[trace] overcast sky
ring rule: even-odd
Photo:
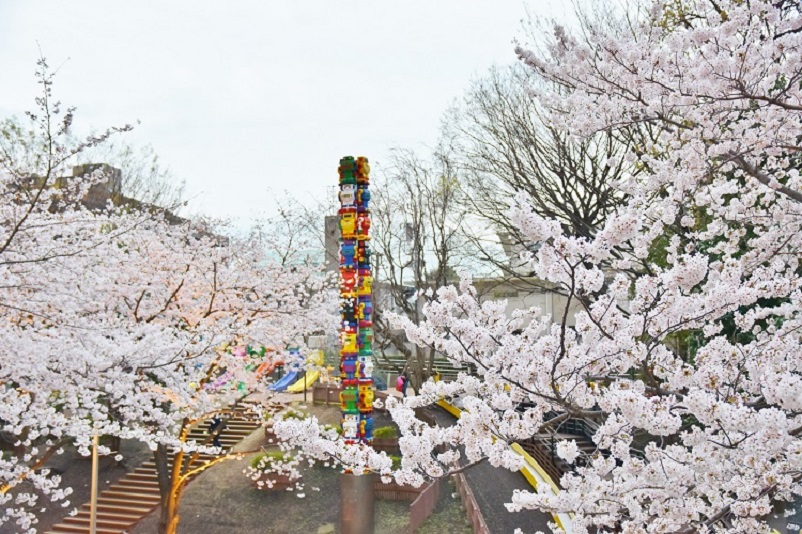
[[[366,1],[307,0],[214,2],[21,1],[0,0],[0,117],[21,114],[32,107],[38,89],[33,75],[39,48],[58,73],[54,92],[63,103],[78,106],[76,126],[79,130],[142,121],[127,139],[137,145],[151,144],[177,177],[185,179],[194,210],[217,216],[249,218],[270,208],[273,195],[285,190],[302,198],[323,198],[336,182],[336,165],[342,155],[364,155],[380,163],[393,147],[422,148],[436,143],[440,116],[471,80],[493,65],[515,62],[513,39],[520,35],[521,21],[528,11],[543,14],[549,0],[466,0]]]

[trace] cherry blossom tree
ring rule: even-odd
[[[228,404],[260,387],[255,373],[246,372],[250,360],[240,351],[219,350],[231,341],[282,348],[302,341],[305,335],[336,328],[334,295],[326,291],[326,280],[315,267],[273,264],[249,242],[220,244],[217,238],[179,233],[174,241],[165,241],[165,227],[158,227],[160,235],[146,235],[141,227],[134,238],[138,244],[131,240],[115,244],[122,252],[118,266],[104,258],[103,265],[115,271],[137,267],[124,281],[110,277],[120,294],[111,299],[119,305],[117,313],[122,319],[122,335],[95,352],[108,354],[114,368],[123,368],[123,376],[115,377],[115,394],[106,387],[104,398],[118,419],[123,435],[148,442],[154,448],[162,498],[162,532],[174,532],[178,521],[178,506],[183,488],[190,475],[214,464],[214,460],[182,473],[167,466],[172,453],[174,465],[195,453],[214,452],[208,444],[189,443],[186,437],[190,427],[216,416],[226,418]],[[133,254],[139,255],[143,263],[131,266]],[[127,354],[119,350],[120,340],[132,350]],[[255,415],[262,415],[264,407],[255,407]]]
[[[479,363],[481,380],[465,377],[462,383],[432,387],[432,394],[462,393],[471,418],[462,423],[474,436],[465,452],[504,465],[504,455],[496,443],[522,438],[568,417],[593,417],[602,422],[594,438],[600,452],[562,480],[563,490],[556,498],[522,493],[514,496],[512,505],[576,512],[574,530],[589,528],[630,532],[766,531],[765,517],[777,503],[800,494],[800,399],[798,238],[800,207],[799,161],[799,12],[787,3],[750,2],[651,3],[630,34],[586,21],[582,39],[559,27],[546,56],[520,49],[521,57],[542,75],[561,85],[562,92],[537,95],[551,107],[554,123],[579,136],[605,131],[642,141],[626,158],[644,170],[644,175],[618,184],[633,200],[589,240],[562,237],[556,222],[542,219],[521,203],[513,209],[511,219],[541,248],[530,260],[539,277],[562,286],[572,298],[588,303],[572,329],[563,318],[544,318],[538,310],[522,311],[507,320],[496,304],[478,304],[469,285],[441,292],[429,308],[426,326],[407,325],[408,334],[457,358]],[[669,349],[671,336],[694,331],[701,339],[699,347],[685,355]],[[606,260],[623,272],[638,264],[638,276],[610,275],[598,268]],[[576,447],[566,443],[557,449],[569,462],[577,458]],[[657,133],[635,136],[645,123]],[[663,262],[651,261],[659,248]],[[545,422],[548,411],[560,415]]]
[[[144,441],[154,449],[163,497],[164,531],[173,533],[177,519],[177,501],[187,477],[167,467],[170,453],[178,463],[189,453],[216,452],[209,443],[187,443],[186,433],[192,425],[225,413],[228,404],[259,386],[254,373],[246,372],[247,360],[235,352],[220,349],[233,341],[283,347],[314,331],[334,327],[334,315],[325,313],[324,280],[302,266],[291,269],[268,264],[248,246],[237,256],[233,244],[220,245],[214,237],[193,237],[191,229],[176,228],[160,223],[140,223],[135,230],[117,237],[90,252],[62,261],[51,260],[45,267],[53,273],[49,284],[39,269],[28,273],[31,281],[24,283],[32,295],[24,304],[34,315],[33,321],[3,332],[6,346],[17,347],[4,367],[4,381],[18,385],[5,393],[15,399],[14,410],[3,414],[4,430],[21,436],[22,445],[36,448],[38,437],[60,435],[86,450],[94,433]],[[62,446],[63,440],[50,440],[50,446],[40,447],[43,452]],[[217,380],[224,370],[228,380]],[[231,383],[243,388],[223,388]]]
[[[423,324],[397,317],[411,341],[477,367],[477,376],[462,375],[454,382],[425,383],[418,396],[387,404],[403,435],[399,443],[405,458],[396,478],[413,482],[447,473],[458,459],[462,466],[485,460],[500,468],[519,469],[521,461],[507,446],[575,418],[596,421],[595,453],[583,454],[572,441],[558,444],[557,452],[576,469],[561,478],[559,494],[515,492],[508,508],[573,512],[572,532],[769,532],[768,514],[802,494],[802,359],[800,353],[802,185],[799,174],[802,131],[802,15],[797,2],[756,0],[645,1],[625,17],[584,17],[578,31],[556,25],[553,38],[537,49],[518,48],[524,62],[559,88],[534,94],[548,111],[553,126],[582,139],[602,131],[621,138],[631,147],[623,157],[640,172],[615,184],[628,199],[591,236],[565,236],[558,221],[543,218],[520,196],[508,215],[526,237],[540,247],[526,257],[537,277],[560,286],[570,300],[583,306],[570,327],[567,315],[551,318],[538,309],[519,310],[507,317],[504,302],[480,302],[467,276],[459,285],[430,292]],[[435,428],[416,418],[413,409],[458,396],[465,410],[453,427]]]
[[[176,532],[180,494],[188,477],[167,468],[169,453],[180,463],[184,456],[220,450],[207,443],[191,442],[185,435],[190,426],[224,413],[230,404],[260,385],[239,350],[225,350],[231,344],[277,346],[302,343],[304,335],[336,328],[336,302],[326,279],[316,267],[300,263],[277,263],[251,238],[222,237],[215,227],[186,221],[181,224],[164,212],[108,203],[103,209],[88,209],[85,199],[108,185],[109,177],[99,173],[71,177],[66,169],[81,151],[105,141],[117,128],[75,143],[69,134],[74,110],[63,111],[51,96],[52,78],[43,59],[38,77],[44,86],[37,113],[28,114],[34,130],[4,137],[0,145],[0,187],[4,200],[0,208],[0,269],[4,281],[0,296],[3,323],[0,341],[0,430],[14,441],[15,450],[0,459],[0,500],[5,508],[0,523],[13,523],[18,531],[35,532],[37,499],[64,500],[70,493],[46,467],[47,460],[71,442],[86,454],[94,434],[144,441],[154,450],[164,502],[160,532]],[[227,388],[219,378],[223,370],[239,388]]]
[[[0,466],[1,494],[5,512],[0,521],[16,519],[20,529],[28,529],[33,519],[27,510],[37,499],[31,488],[58,500],[69,494],[69,489],[58,489],[59,480],[38,469],[69,440],[63,430],[68,424],[66,410],[51,398],[49,393],[34,387],[42,350],[53,350],[54,356],[62,350],[50,320],[58,310],[72,309],[69,298],[49,281],[76,273],[69,270],[58,274],[58,266],[91,250],[96,250],[107,241],[110,232],[125,233],[136,224],[137,218],[127,219],[121,227],[111,220],[96,220],[81,202],[94,187],[103,187],[103,176],[96,174],[77,180],[64,179],[68,162],[83,151],[131,127],[113,128],[79,141],[68,142],[74,116],[74,108],[64,109],[52,96],[53,79],[45,60],[40,59],[36,76],[42,85],[42,94],[37,99],[37,111],[27,113],[30,129],[24,128],[15,120],[4,122],[0,139],[0,185],[3,197],[0,230],[0,264],[4,282],[0,302],[3,318],[0,382],[2,386],[0,407],[3,433],[16,441],[14,455],[4,454]],[[80,420],[76,418],[74,435],[90,434],[92,429],[80,428]],[[19,424],[21,416],[26,418],[27,424]],[[50,302],[42,297],[50,291]],[[84,277],[84,286],[91,282]]]

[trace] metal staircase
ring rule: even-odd
[[[524,450],[532,456],[549,475],[557,485],[563,474],[573,471],[578,466],[587,465],[597,454],[608,458],[610,451],[606,449],[599,449],[592,439],[599,427],[598,423],[588,419],[571,418],[558,424],[555,428],[549,428],[547,432],[536,435],[519,443]],[[557,455],[557,444],[564,440],[574,440],[580,453],[573,464],[569,464]],[[643,448],[649,436],[643,432],[635,432],[635,439],[638,445],[630,445],[630,453],[645,460]],[[546,421],[558,415],[554,412],[550,412],[545,415]]]
[[[562,475],[573,470],[575,465],[582,464],[595,454],[608,455],[607,451],[599,450],[591,438],[598,427],[595,423],[580,419],[569,419],[547,433],[537,435],[518,443],[532,456],[550,476],[554,483],[558,484]],[[556,454],[556,444],[563,440],[574,440],[580,453],[575,464],[569,464]],[[550,418],[553,414],[547,414],[546,419]]]
[[[120,479],[97,496],[96,530],[97,534],[123,534],[139,521],[159,506],[160,500],[155,461],[149,460]],[[224,454],[262,425],[251,415],[246,415],[249,404],[245,401],[232,407],[235,412],[226,422],[219,439]],[[82,505],[76,515],[64,518],[62,522],[52,527],[46,534],[73,534],[90,532],[90,503]],[[208,426],[200,425],[191,429],[188,437],[201,442],[208,438]],[[197,467],[218,457],[214,455],[202,454],[192,463],[191,467]],[[268,413],[275,413],[281,409],[281,405],[275,404],[268,408]],[[172,466],[172,457],[169,462]]]

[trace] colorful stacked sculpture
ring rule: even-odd
[[[371,443],[373,434],[373,411],[372,308],[372,274],[370,260],[371,253],[369,241],[370,215],[369,166],[367,158],[361,157],[355,159],[349,156],[340,160],[339,173],[340,199],[339,222],[341,234],[340,247],[341,346],[341,363],[340,367],[342,382],[340,397],[341,402],[343,437],[349,443]]]

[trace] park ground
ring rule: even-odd
[[[254,534],[333,533],[338,531],[339,517],[339,471],[321,466],[305,467],[303,471],[303,488],[290,491],[266,491],[255,489],[243,472],[254,454],[247,454],[240,460],[234,459],[215,465],[188,484],[181,502],[179,532],[189,534]],[[53,461],[53,466],[60,471],[66,483],[74,488],[70,506],[65,509],[58,504],[45,504],[38,531],[43,532],[60,521],[69,510],[89,500],[90,490],[91,463],[88,457],[80,457],[75,450],[69,450]],[[442,480],[439,503],[433,514],[417,531],[422,534],[468,534],[472,532],[452,482]],[[150,457],[150,451],[140,444],[127,442],[123,444],[124,462],[120,466],[111,458],[101,458],[99,482],[101,490]],[[409,519],[409,502],[377,500],[375,504],[376,531],[385,534],[406,533]],[[303,404],[301,394],[279,399],[314,415],[324,423],[339,423],[339,407]],[[136,524],[130,534],[152,534],[157,532],[158,509]],[[259,428],[235,448],[241,451],[254,450],[267,445],[263,431]],[[389,417],[377,411],[376,418],[378,426],[389,424]]]

